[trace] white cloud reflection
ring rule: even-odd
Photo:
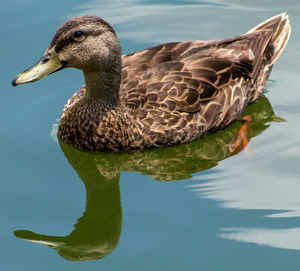
[[[230,208],[246,210],[261,210],[272,211],[272,214],[264,215],[267,217],[277,218],[300,217],[300,179],[295,177],[276,172],[268,174],[268,168],[265,169],[265,175],[260,172],[261,168],[257,168],[257,171],[249,171],[245,168],[243,173],[243,166],[240,171],[239,169],[236,175],[234,172],[231,177],[224,176],[224,172],[212,174],[205,183],[189,186],[200,197],[215,200],[220,202],[220,206],[224,208]]]
[[[234,240],[240,242],[251,243],[255,243],[259,245],[263,245],[283,249],[300,250],[300,228],[278,229],[272,229],[250,228],[234,228],[230,229],[224,229],[225,233],[218,235],[222,238],[230,240]]]
[[[274,145],[260,144],[261,150],[248,156],[239,155],[223,161],[218,167],[219,170],[208,175],[202,175],[194,177],[202,182],[188,187],[200,198],[205,198],[219,202],[220,208],[228,208],[242,210],[261,210],[265,213],[258,213],[255,221],[263,225],[261,228],[253,227],[236,227],[220,229],[221,233],[217,235],[224,239],[267,246],[284,249],[300,250],[300,227],[289,227],[290,223],[288,221],[285,228],[274,228],[274,223],[272,223],[272,228],[268,228],[269,222],[279,219],[296,218],[300,218],[300,188],[299,167],[294,166],[292,159],[288,164],[285,160],[285,154],[292,152],[291,148],[285,148],[285,151],[281,151],[275,152],[281,154],[279,160],[269,158],[264,156],[271,152],[266,148],[274,148]],[[278,144],[278,150],[289,144],[288,140]],[[261,220],[261,215],[269,219]],[[298,163],[300,159],[295,159],[294,163]],[[292,168],[297,171],[292,172]],[[226,166],[227,162],[231,164]],[[265,138],[270,140],[270,137]]]

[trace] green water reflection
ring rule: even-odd
[[[94,159],[82,153],[74,152],[70,151],[66,148],[65,152],[70,162],[76,170],[84,182],[86,190],[86,208],[83,216],[79,218],[74,226],[75,229],[68,235],[63,237],[57,236],[42,235],[26,230],[19,230],[14,232],[16,236],[32,242],[40,243],[48,246],[52,248],[61,256],[66,259],[74,261],[79,261],[96,259],[100,259],[115,249],[117,245],[120,236],[122,221],[122,216],[119,185],[119,176],[115,176],[111,177],[102,175],[97,168],[97,164]]]
[[[226,129],[206,138],[192,143],[166,148],[152,150],[114,153],[91,153],[79,151],[64,143],[60,142],[61,147],[67,159],[84,183],[86,190],[86,208],[83,216],[79,218],[72,232],[68,235],[63,237],[38,234],[28,230],[18,230],[14,232],[17,237],[33,242],[46,245],[52,248],[62,257],[69,260],[89,260],[102,258],[114,250],[119,242],[122,224],[122,212],[120,191],[119,187],[120,171],[139,172],[161,181],[172,181],[189,178],[194,173],[209,169],[215,166],[222,160],[241,151],[242,147],[233,148],[237,140],[239,133],[245,122],[238,121]],[[268,128],[271,121],[281,121],[281,119],[275,116],[270,103],[266,97],[262,97],[258,102],[247,107],[244,114],[251,117],[252,121],[246,125],[248,130],[247,136],[248,140],[258,135]]]

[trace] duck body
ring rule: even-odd
[[[109,24],[96,16],[86,16],[74,18],[63,24],[56,33],[48,49],[50,56],[55,55],[61,65],[83,69],[86,84],[74,94],[64,107],[59,128],[59,136],[62,141],[79,149],[93,151],[110,151],[161,147],[190,142],[224,128],[234,121],[240,118],[246,106],[256,101],[263,93],[266,81],[273,65],[287,43],[290,33],[289,21],[286,14],[280,14],[264,22],[241,36],[219,41],[194,41],[176,42],[159,45],[139,52],[121,56],[120,49],[115,33]],[[18,79],[20,75],[14,80],[15,84],[34,81],[40,78]],[[85,34],[84,40],[78,41],[73,37],[80,32]],[[96,52],[92,57],[89,52]],[[41,61],[47,56],[47,51]]]

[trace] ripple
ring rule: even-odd
[[[222,229],[227,233],[220,234],[219,237],[230,240],[234,240],[239,242],[254,243],[260,245],[270,246],[271,247],[283,249],[300,250],[300,229],[298,226],[297,228],[281,229],[275,229],[253,228],[234,228]]]
[[[240,156],[239,159],[234,159],[235,171],[230,167],[231,171],[227,170],[224,165],[229,162],[225,161],[219,166],[220,172],[212,175],[208,178],[202,175],[194,177],[194,180],[201,180],[202,183],[189,186],[188,188],[192,190],[200,198],[205,198],[220,202],[219,206],[222,208],[228,208],[244,210],[274,210],[276,213],[265,215],[265,217],[279,218],[294,217],[300,217],[300,181],[298,176],[290,173],[289,171],[283,172],[279,170],[275,172],[267,167],[260,166],[255,169],[251,168],[247,162],[250,158],[244,157],[242,160]],[[260,176],[264,176],[263,180]]]
[[[74,12],[67,17],[72,17],[87,14],[93,14],[102,17],[115,26],[119,25],[120,31],[118,31],[118,37],[147,43],[166,42],[172,40],[176,40],[199,39],[199,33],[201,33],[201,38],[206,39],[219,38],[211,34],[216,33],[215,29],[220,29],[220,33],[224,33],[224,23],[227,18],[229,34],[231,29],[230,22],[234,22],[234,17],[238,17],[241,24],[245,23],[240,20],[241,13],[248,15],[249,10],[256,13],[265,12],[269,10],[263,7],[244,5],[222,1],[196,1],[184,2],[184,4],[172,4],[164,2],[151,4],[145,1],[129,0],[122,1],[110,0],[95,0],[78,6],[74,8]],[[225,19],[212,22],[211,17],[219,18],[221,12]],[[246,31],[253,25],[260,22],[254,21],[243,30]]]

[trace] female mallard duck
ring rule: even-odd
[[[94,151],[140,149],[173,145],[192,141],[224,128],[240,117],[246,105],[254,102],[262,95],[266,81],[273,64],[284,49],[290,34],[290,26],[287,14],[280,14],[262,23],[245,34],[237,37],[218,41],[196,41],[174,42],[156,46],[139,52],[121,56],[121,49],[115,31],[107,22],[97,16],[84,16],[71,19],[62,24],[57,31],[44,55],[37,64],[20,74],[13,81],[13,85],[36,81],[47,75],[66,67],[73,67],[83,70],[85,85],[73,95],[64,107],[59,128],[59,136],[62,141],[79,149]]]

